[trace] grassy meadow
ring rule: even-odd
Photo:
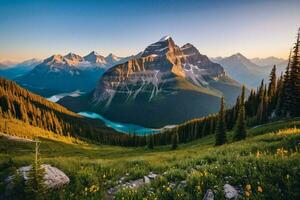
[[[70,179],[70,184],[61,189],[49,192],[48,199],[99,199],[112,198],[106,194],[108,189],[117,185],[120,177],[127,181],[142,178],[152,172],[159,175],[154,181],[137,189],[124,188],[115,194],[115,199],[202,199],[207,189],[213,189],[216,199],[224,199],[223,186],[226,182],[240,188],[242,199],[300,199],[300,130],[300,119],[291,119],[293,120],[275,122],[249,129],[247,139],[239,142],[231,142],[233,133],[228,131],[228,144],[218,147],[214,146],[215,139],[213,135],[185,144],[180,144],[178,150],[171,150],[170,146],[155,147],[152,151],[145,147],[131,148],[95,144],[65,137],[49,138],[46,133],[38,135],[32,133],[31,138],[38,137],[41,142],[41,150],[42,162],[53,165],[66,173]],[[34,144],[30,142],[23,142],[10,140],[0,135],[0,194],[5,192],[5,184],[4,180],[8,175],[13,174],[16,168],[30,164],[34,157]],[[21,122],[13,121],[10,127],[15,131],[12,124]],[[18,199],[22,192],[12,197]],[[20,133],[16,136],[25,136]]]

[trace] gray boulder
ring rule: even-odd
[[[228,199],[238,199],[239,197],[239,193],[237,189],[229,184],[225,184],[224,186],[224,190],[225,198]]]
[[[214,194],[212,190],[210,189],[209,188],[206,192],[205,196],[204,196],[203,200],[214,200]]]
[[[47,187],[52,189],[53,188],[59,188],[69,183],[70,181],[69,177],[63,172],[55,167],[52,166],[48,164],[43,164],[41,165],[45,170],[44,180]],[[29,166],[25,166],[18,169],[18,171],[24,179],[25,181],[28,180],[28,173],[31,169],[32,168],[30,164]],[[13,176],[10,176],[5,180],[9,183],[11,183],[14,178],[14,174]]]

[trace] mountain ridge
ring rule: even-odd
[[[76,98],[69,97],[61,99],[59,103],[75,111],[80,111],[80,107],[100,114],[114,121],[138,124],[148,127],[161,127],[165,125],[177,123],[196,117],[204,116],[217,111],[221,95],[225,95],[228,104],[234,103],[241,90],[241,84],[227,77],[222,66],[216,63],[211,62],[207,56],[203,55],[192,45],[188,43],[181,47],[177,46],[171,37],[165,37],[158,41],[147,46],[140,56],[134,57],[128,61],[114,66],[105,72],[98,82],[94,91],[86,95]],[[175,106],[179,101],[181,106]],[[150,117],[146,113],[151,113]]]
[[[48,97],[58,93],[71,92],[76,90],[80,90],[86,92],[91,91],[101,75],[110,67],[117,63],[122,62],[121,58],[116,61],[113,59],[109,60],[110,64],[104,59],[107,59],[94,51],[83,57],[71,52],[65,55],[55,54],[45,59],[31,70],[27,73],[19,77],[17,77],[16,81],[23,86],[38,94]]]
[[[240,53],[236,53],[228,57],[221,57],[213,58],[214,61],[222,65],[224,68],[227,74],[234,79],[239,81],[245,83],[245,85],[251,88],[256,88],[259,84],[262,79],[265,79],[266,82],[269,78],[269,74],[273,66],[276,65],[278,70],[277,71],[277,75],[281,75],[279,74],[284,71],[284,67],[285,68],[287,63],[284,60],[283,63],[278,63],[278,61],[281,60],[274,57],[271,57],[259,59],[256,58],[255,61],[262,61],[269,64],[270,65],[259,65],[253,62],[253,59],[250,59]],[[271,58],[273,59],[268,59]]]

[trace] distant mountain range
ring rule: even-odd
[[[257,65],[262,66],[279,65],[279,66],[282,65],[287,65],[288,60],[271,56],[272,57],[262,58],[254,58],[250,60]]]
[[[6,65],[2,67],[0,63],[0,77],[5,77],[5,78],[13,80],[14,79],[25,74],[30,71],[37,65],[41,63],[43,61],[36,59],[30,59],[12,66],[8,66]]]
[[[272,67],[275,65],[277,66],[277,75],[279,75],[285,68],[287,64],[287,60],[282,59],[274,57],[249,59],[240,53],[238,53],[231,56],[223,58],[222,57],[212,58],[212,60],[222,65],[229,76],[251,88],[256,88],[259,84],[262,79],[268,81],[269,77],[268,77]]]
[[[2,63],[0,63],[0,70],[3,70],[7,68],[7,65],[6,65]]]
[[[179,123],[195,117],[205,116],[218,111],[221,96],[225,96],[227,104],[232,104],[240,93],[241,89],[241,85],[236,81],[225,75],[225,72],[222,66],[211,61],[207,56],[200,54],[198,50],[192,45],[188,43],[180,47],[176,45],[171,37],[165,37],[160,40],[150,45],[141,53],[126,62],[117,65],[107,70],[100,79],[93,92],[79,97],[66,97],[60,100],[59,103],[76,112],[83,111],[92,111],[100,114],[113,121],[133,123],[149,127],[161,127],[170,124]]]
[[[93,89],[100,76],[110,67],[121,62],[127,61],[130,57],[126,58],[122,58],[111,54],[106,57],[99,55],[94,51],[89,54],[83,57],[73,53],[70,53],[64,56],[58,54],[50,57],[46,59],[42,62],[34,67],[31,71],[15,79],[21,85],[29,89],[34,92],[47,97],[57,93],[70,92],[77,90],[85,91],[89,91]]]

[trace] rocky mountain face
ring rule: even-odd
[[[165,86],[173,82],[177,82],[176,78],[180,78],[183,80],[187,80],[195,86],[204,87],[209,85],[208,81],[225,75],[223,68],[218,64],[213,63],[205,56],[200,54],[198,50],[191,44],[187,44],[181,47],[178,47],[171,38],[166,38],[148,46],[139,58],[130,60],[127,62],[116,66],[107,71],[102,78],[96,88],[94,96],[97,101],[102,101],[113,97],[115,92],[119,93],[121,91],[129,97],[136,97],[141,92],[146,91],[144,90],[150,91],[149,101],[161,91],[173,88],[166,88]]]
[[[122,122],[134,123],[148,127],[160,127],[165,125],[177,123],[196,117],[207,115],[218,110],[220,98],[223,94],[225,96],[228,104],[233,103],[240,92],[240,84],[227,76],[226,75],[222,66],[210,61],[207,56],[200,54],[198,50],[192,45],[188,43],[181,47],[177,46],[171,37],[165,37],[160,40],[148,46],[143,52],[124,63],[115,66],[107,70],[100,79],[93,93],[87,96],[78,98],[69,98],[62,99],[59,103],[75,111],[86,110],[97,112],[112,120]]]
[[[113,60],[110,56],[104,57],[100,55],[93,51],[89,54],[83,57],[73,53],[70,53],[64,56],[58,54],[50,57],[46,59],[35,67],[29,72],[22,76],[17,78],[16,81],[23,86],[41,95],[46,96],[50,96],[57,93],[65,92],[69,92],[77,90],[85,91],[89,91],[93,89],[99,77],[103,74],[105,70],[117,63],[122,62],[122,58],[117,60]]]

